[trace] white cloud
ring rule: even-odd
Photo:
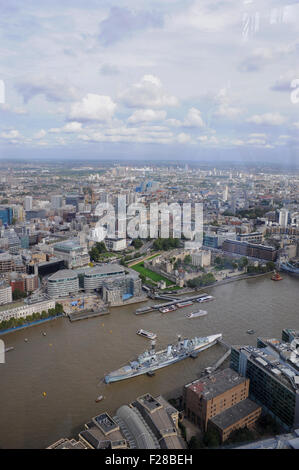
[[[44,138],[47,133],[44,129],[41,129],[40,131],[34,134],[34,138],[36,139],[40,139]]]
[[[202,118],[201,116],[201,112],[197,108],[191,107],[193,108],[189,109],[187,116],[183,123],[183,126],[186,127],[200,127],[198,128],[204,127],[204,123]]]
[[[181,133],[177,135],[177,139],[178,143],[182,143],[182,144],[191,142],[192,139],[190,135],[185,133]]]
[[[263,125],[263,124],[268,125],[274,126],[283,124],[285,122],[286,118],[279,113],[277,112],[275,113],[267,113],[260,115],[257,114],[247,119],[247,122],[254,123],[254,124]]]
[[[168,95],[164,90],[161,82],[159,78],[153,75],[144,75],[141,81],[133,85],[126,90],[122,94],[121,92],[120,98],[124,104],[128,107],[145,108],[157,108],[173,106],[178,106],[178,99],[174,96]]]
[[[62,129],[65,132],[73,133],[80,132],[82,129],[82,123],[74,121],[66,124]]]
[[[80,122],[89,121],[98,121],[102,122],[109,121],[113,116],[117,106],[112,100],[109,96],[105,96],[96,94],[89,93],[80,101],[72,104],[71,109],[69,115],[69,119]]]
[[[19,131],[17,130],[11,130],[7,132],[2,132],[0,136],[4,139],[10,140],[11,139],[19,139],[21,136]]]
[[[130,123],[139,123],[146,122],[159,121],[164,120],[166,116],[166,112],[162,110],[142,109],[138,110],[136,110],[128,119],[129,124]]]
[[[219,91],[220,92],[216,95],[215,100],[217,104],[217,108],[214,113],[217,116],[225,117],[229,119],[233,119],[240,115],[242,113],[242,109],[238,107],[234,106],[231,105],[231,100],[229,96],[226,88],[224,88]]]

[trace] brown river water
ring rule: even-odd
[[[153,312],[142,315],[135,315],[136,308],[158,302],[156,301],[111,309],[110,315],[70,323],[66,317],[2,336],[6,347],[14,346],[14,350],[6,353],[6,363],[0,365],[0,448],[44,448],[62,437],[74,437],[92,417],[104,411],[114,414],[118,407],[147,392],[155,396],[162,394],[167,398],[180,395],[183,385],[199,377],[202,370],[217,361],[226,350],[218,344],[199,354],[197,359],[190,358],[157,371],[154,377],[142,376],[106,385],[101,380],[105,374],[127,363],[150,346],[150,341],[137,335],[136,331],[141,328],[154,332],[158,335],[156,349],[160,349],[176,341],[178,333],[187,338],[222,333],[224,341],[230,344],[247,344],[256,345],[256,336],[281,337],[282,328],[299,328],[299,279],[284,274],[282,282],[272,282],[269,276],[235,282],[204,290],[215,297],[214,301],[200,305],[196,303],[192,306],[167,313]],[[208,310],[208,316],[191,319],[186,319],[186,313],[200,309]],[[99,403],[94,403],[99,394],[106,398]],[[256,334],[248,335],[245,330],[256,329]]]

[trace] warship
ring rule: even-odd
[[[137,357],[137,359],[124,366],[117,370],[110,373],[103,378],[106,384],[134,377],[140,375],[150,373],[158,369],[165,367],[189,357],[193,357],[203,350],[208,348],[217,343],[217,341],[222,339],[222,334],[217,334],[205,337],[196,337],[192,339],[186,339],[182,340],[179,334],[177,343],[169,345],[164,349],[156,352],[155,347],[155,341],[152,341],[151,345],[151,349],[144,352]]]

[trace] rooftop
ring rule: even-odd
[[[48,278],[48,281],[54,281],[61,280],[67,278],[77,278],[77,273],[72,270],[68,269],[62,269],[64,270],[60,270],[55,273]]]
[[[216,425],[216,426],[222,430],[226,429],[255,411],[261,408],[261,407],[251,400],[247,398],[247,399],[243,400],[235,405],[226,410],[210,419],[210,421]]]
[[[197,380],[192,383],[185,386],[185,387],[190,389],[194,392],[198,394],[203,396],[207,401],[219,395],[224,393],[234,387],[246,381],[246,378],[241,376],[231,369],[227,368],[219,372],[212,374],[207,377]]]

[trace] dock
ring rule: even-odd
[[[221,340],[216,341],[227,349],[227,350],[224,354],[224,355],[220,357],[214,365],[210,367],[207,367],[203,373],[203,376],[205,373],[210,374],[216,371],[224,362],[230,355],[231,353],[231,347],[230,345],[226,343],[221,339]]]
[[[100,316],[109,314],[111,312],[107,309],[109,308],[105,308],[97,311],[74,312],[68,314],[68,317],[71,322],[82,320],[86,319]]]
[[[146,307],[142,307],[136,310],[135,313],[136,315],[148,313],[155,310],[173,305],[175,305],[182,302],[193,301],[199,299],[208,295],[207,293],[202,293],[204,294],[189,296],[190,297],[185,297],[173,299],[172,300],[165,303],[156,304],[151,306]],[[163,300],[163,297],[159,296],[160,300],[162,298]]]

